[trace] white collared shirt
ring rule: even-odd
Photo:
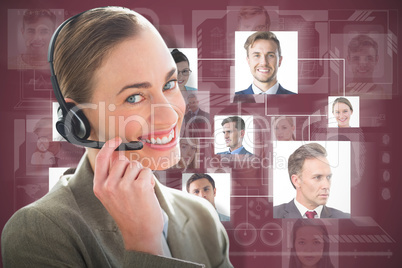
[[[317,207],[313,210],[310,210],[305,207],[301,204],[295,199],[294,198],[294,202],[297,208],[302,216],[302,218],[307,218],[306,213],[308,211],[315,211],[317,214],[313,217],[316,218],[320,218],[321,213],[323,208],[323,205],[321,205]]]
[[[191,111],[190,110],[191,114],[191,115],[196,116],[197,116],[200,109],[199,107],[195,112]]]
[[[172,257],[169,246],[167,243],[168,225],[169,218],[165,211],[162,209],[161,209],[163,217],[164,224],[162,234],[161,241],[162,239],[162,244],[163,256],[171,258]]]
[[[253,82],[252,86],[252,89],[255,95],[256,94],[276,94],[279,88],[279,82],[277,82],[277,83],[266,91],[263,91],[257,87]]]

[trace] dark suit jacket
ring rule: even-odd
[[[226,232],[219,219],[215,209],[208,201],[164,186],[156,181],[155,192],[161,206],[169,217],[167,241],[173,258],[168,258],[145,253],[125,250],[122,236],[114,220],[93,193],[93,173],[88,160],[85,154],[73,176],[64,176],[49,193],[39,200],[16,212],[4,227],[1,244],[2,256],[4,267],[140,267],[144,268],[153,267],[202,267],[199,263],[203,264],[207,267],[232,267],[228,258],[228,240]]]
[[[248,151],[243,147],[243,149],[237,154],[243,154],[252,155],[252,153]],[[217,153],[220,154],[230,154],[230,152],[228,151],[224,152]]]
[[[273,217],[276,218],[302,218],[302,216],[296,206],[293,199],[289,203],[285,203],[274,207],[273,210]],[[324,206],[320,216],[320,218],[350,218],[350,214],[342,212],[342,211],[332,208],[325,206]]]
[[[241,94],[254,94],[254,93],[252,89],[252,84],[246,89],[235,93],[236,95]],[[295,93],[285,89],[279,84],[279,87],[276,94],[295,94]]]

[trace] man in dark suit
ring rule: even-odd
[[[279,41],[274,33],[267,31],[258,31],[248,37],[244,45],[247,52],[247,60],[251,73],[254,76],[253,83],[246,89],[235,93],[238,94],[295,94],[295,93],[285,89],[281,86],[277,80],[277,73],[283,58],[281,54],[280,42]]]
[[[219,154],[242,154],[251,155],[251,153],[244,148],[242,144],[243,139],[245,134],[245,124],[244,120],[240,117],[236,116],[232,116],[224,119],[221,124],[223,128],[223,132],[225,140],[226,146],[229,147],[229,151],[218,153]]]
[[[288,169],[291,182],[296,191],[296,196],[294,200],[274,207],[273,213],[274,218],[350,218],[350,214],[325,206],[329,197],[332,173],[330,166],[326,157],[327,153],[324,147],[316,143],[311,143],[300,146],[289,158],[288,163]]]
[[[184,117],[182,130],[184,130],[183,137],[202,137],[209,136],[210,132],[210,114],[206,112],[199,108],[199,102],[195,94],[189,94],[187,98],[187,112]]]

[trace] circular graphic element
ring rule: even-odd
[[[261,229],[260,232],[261,239],[265,244],[270,246],[274,246],[278,244],[282,241],[283,235],[283,231],[281,226],[273,222],[265,224]]]
[[[254,243],[257,237],[257,231],[255,227],[252,224],[248,223],[241,223],[235,228],[234,235],[235,239],[238,243],[239,244],[243,246],[249,246]]]

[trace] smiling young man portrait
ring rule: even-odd
[[[283,60],[280,43],[278,39],[274,33],[267,31],[258,31],[249,36],[245,42],[244,47],[247,53],[247,62],[251,73],[253,77],[253,82],[247,89],[236,92],[236,94],[294,94],[294,92],[287,90],[280,85],[277,78],[278,71],[281,65]]]

